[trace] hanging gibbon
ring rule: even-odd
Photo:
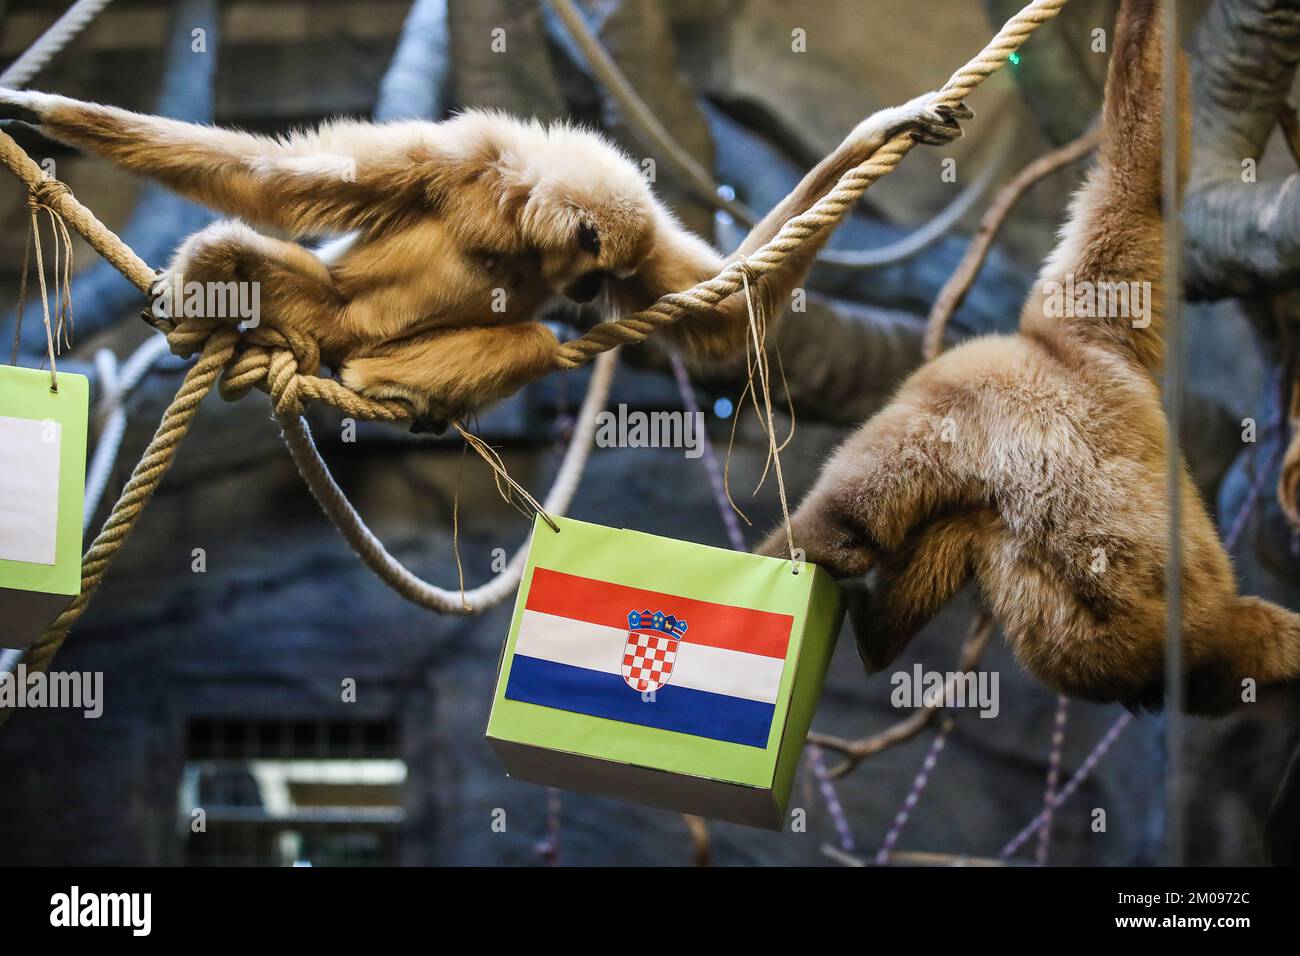
[[[704,241],[683,228],[655,197],[635,162],[595,131],[562,123],[546,125],[491,112],[468,111],[442,122],[335,122],[277,139],[174,121],[39,92],[0,90],[0,117],[30,122],[56,140],[99,154],[128,171],[153,178],[185,196],[239,219],[216,222],[184,241],[168,270],[188,282],[258,282],[263,311],[318,338],[324,358],[350,387],[369,397],[402,399],[427,420],[462,414],[513,392],[549,369],[559,342],[535,316],[556,295],[585,303],[601,294],[610,314],[626,314],[718,274],[725,260]],[[919,142],[941,146],[961,134],[958,121],[972,115],[965,107],[932,106],[925,96],[868,117],[755,227],[735,255],[753,253],[896,133],[907,130]],[[663,331],[664,337],[696,357],[722,358],[743,350],[747,325],[743,295],[737,294],[711,310],[689,316]],[[805,245],[760,284],[769,301],[783,302],[806,274],[825,233]],[[315,248],[256,232],[244,221],[302,237],[336,237]]]
[[[1137,708],[1164,702],[1165,574],[1169,544],[1166,427],[1161,401],[1163,296],[1161,8],[1158,0],[1123,0],[1106,83],[1099,156],[1022,311],[1019,334],[976,338],[924,365],[904,382],[890,403],[838,448],[793,516],[793,538],[811,560],[850,580],[875,569],[871,588],[854,581],[846,589],[860,654],[869,671],[884,669],[943,604],[972,577],[1023,667],[1060,693]],[[1184,465],[1180,481],[1184,659],[1188,669],[1187,708],[1194,713],[1221,713],[1240,703],[1247,679],[1261,686],[1300,676],[1300,616],[1256,597],[1239,596],[1229,559]],[[1149,289],[1146,318],[1106,313],[1080,298],[1063,316],[1049,299],[1061,289],[1115,288],[1102,282]],[[758,549],[769,555],[785,554],[786,534],[781,528]],[[1185,177],[1188,132],[1184,102],[1179,177]]]

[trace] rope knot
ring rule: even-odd
[[[183,317],[176,320],[166,335],[169,346],[173,354],[181,358],[189,358],[202,350],[207,341],[218,328],[225,327],[228,323],[221,320],[201,317]]]
[[[296,417],[302,414],[305,404],[300,393],[299,383],[300,379],[298,362],[293,352],[287,349],[276,349],[271,352],[266,377],[269,394],[276,414],[281,417],[290,416]]]
[[[303,410],[306,401],[299,384],[301,376],[317,376],[320,366],[320,346],[316,339],[300,331],[283,328],[264,318],[258,326],[241,331],[226,319],[186,316],[177,320],[166,336],[173,353],[181,357],[188,357],[203,350],[210,338],[222,330],[235,335],[234,348],[224,368],[219,386],[220,394],[228,401],[239,400],[255,387],[268,392],[278,415],[299,415]]]
[[[57,204],[71,195],[70,189],[61,181],[50,176],[32,184],[29,190],[29,204],[52,206],[58,209]]]

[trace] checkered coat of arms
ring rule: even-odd
[[[642,693],[658,690],[671,680],[680,642],[687,629],[687,622],[662,611],[647,611],[633,611],[628,613],[628,635],[623,654],[621,673],[629,688]]]

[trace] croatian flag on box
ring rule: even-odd
[[[807,564],[796,575],[790,562],[559,518],[559,533],[538,521],[503,654],[487,735],[511,776],[769,828],[779,826],[840,620],[839,591],[827,573]]]
[[[537,568],[526,600],[505,697],[585,714],[755,747],[767,746],[793,621],[793,616],[708,602]]]

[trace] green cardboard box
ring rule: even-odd
[[[772,829],[783,828],[795,772],[843,616],[838,587],[825,571],[805,563],[795,575],[791,562],[560,518],[558,533],[537,520],[497,680],[486,736],[511,776],[555,787],[587,791],[692,814]]]
[[[80,588],[83,508],[90,386],[85,376],[63,372],[57,375],[58,391],[52,391],[50,372],[0,365],[0,648],[26,648],[78,593]]]

